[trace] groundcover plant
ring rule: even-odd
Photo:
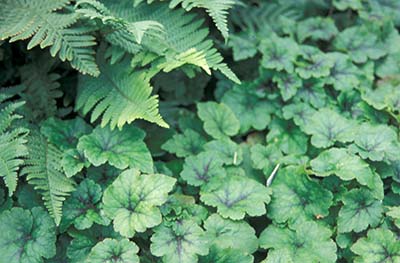
[[[174,263],[251,263],[400,262],[400,33],[400,0],[173,0],[169,1],[147,0],[0,0],[0,237],[0,263],[72,262],[109,263],[159,262]]]

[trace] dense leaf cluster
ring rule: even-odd
[[[0,3],[0,147],[0,262],[18,263],[33,262],[82,262],[251,263],[400,262],[400,2],[396,0],[270,0],[266,1],[204,0],[119,0],[5,0]]]

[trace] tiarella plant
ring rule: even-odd
[[[15,263],[44,262],[48,263],[153,262],[178,263],[241,263],[400,262],[400,2],[396,0],[264,0],[173,0],[169,1],[143,0],[0,0],[0,229],[0,262]]]

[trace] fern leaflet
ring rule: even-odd
[[[62,153],[59,149],[47,142],[45,138],[36,131],[29,136],[29,155],[26,161],[26,166],[22,171],[22,175],[27,175],[27,181],[34,186],[35,190],[38,190],[42,196],[44,203],[50,214],[54,219],[56,224],[59,225],[61,219],[63,202],[68,195],[75,189],[75,185],[74,181],[68,178],[63,174],[61,165]]]

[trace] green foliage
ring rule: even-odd
[[[17,188],[18,175],[18,171],[24,163],[23,157],[28,156],[28,149],[26,146],[27,141],[26,138],[28,130],[22,127],[13,127],[12,125],[14,121],[22,117],[16,113],[16,110],[24,104],[23,102],[14,102],[8,103],[6,100],[11,96],[4,94],[0,94],[0,164],[0,177],[2,177],[7,188],[10,197]]]
[[[139,263],[139,258],[136,254],[139,250],[136,244],[125,239],[118,240],[107,238],[102,241],[98,243],[92,248],[90,253],[87,258],[86,262],[95,263],[106,262],[111,261],[125,263]]]
[[[166,202],[168,193],[173,189],[176,179],[161,174],[145,175],[141,175],[139,171],[135,169],[131,169],[125,171],[118,176],[111,186],[106,189],[103,197],[104,211],[107,216],[113,219],[114,229],[124,236],[129,237],[134,236],[135,232],[143,232],[147,229],[155,226],[161,223],[162,219],[158,206]]]
[[[141,170],[145,172],[153,172],[153,163],[148,149],[143,141],[145,134],[143,131],[138,128],[131,126],[126,126],[121,130],[112,130],[108,127],[102,128],[99,126],[94,129],[92,133],[84,136],[80,137],[77,147],[78,150],[84,153],[85,157],[95,166],[99,166],[107,162],[111,165],[119,169],[124,169],[128,167],[133,167]]]
[[[2,234],[2,237],[0,241],[0,257],[1,261],[14,263],[37,262],[42,262],[44,258],[50,258],[54,256],[56,252],[56,248],[55,243],[56,239],[55,232],[55,226],[52,219],[50,217],[42,208],[36,207],[30,210],[26,210],[21,208],[15,207],[10,210],[2,212],[0,215],[0,230]]]
[[[43,201],[51,216],[54,218],[56,225],[59,225],[61,219],[63,202],[68,195],[75,190],[75,185],[74,181],[68,178],[63,174],[61,164],[62,152],[57,148],[46,140],[44,136],[35,132],[29,138],[29,152],[27,160],[25,161],[26,165],[22,170],[22,175],[26,175],[28,183],[33,185],[35,189],[39,191],[42,196]]]
[[[399,232],[400,222],[400,47],[400,5],[397,0],[334,0],[330,1],[260,0],[173,0],[169,1],[141,0],[2,0],[0,7],[0,262],[25,262],[70,263],[92,262],[235,263],[400,262]]]

